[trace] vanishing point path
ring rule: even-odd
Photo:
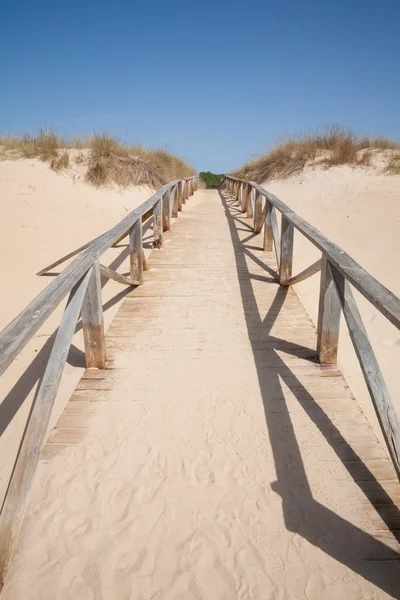
[[[151,253],[144,285],[127,294],[107,334],[109,368],[103,371],[87,370],[45,446],[16,551],[6,581],[1,600],[111,600],[174,600],[361,599],[400,598],[399,546],[393,534],[400,530],[398,478],[392,466],[337,367],[322,367],[315,363],[315,329],[294,290],[278,286],[270,272],[277,267],[272,253],[262,251],[262,241],[226,192],[208,191],[197,191],[164,239],[164,247]]]

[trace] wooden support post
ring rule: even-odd
[[[186,206],[187,194],[187,182],[186,180],[182,180],[181,185],[182,183],[182,204],[185,204]]]
[[[162,244],[162,197],[154,204],[153,213],[153,248],[161,248]]]
[[[162,216],[163,228],[163,232],[168,231],[171,229],[171,221],[170,198],[170,190],[169,190],[164,194],[163,199]]]
[[[242,192],[242,212],[246,212],[248,210],[248,206],[249,190],[250,186],[248,183],[244,183],[243,185]]]
[[[24,514],[26,503],[46,437],[51,414],[75,329],[88,283],[91,275],[87,272],[73,288],[63,315],[43,377],[40,383],[27,419],[26,425],[3,502],[0,518],[0,591],[3,585],[6,572],[13,555]]]
[[[183,181],[180,181],[177,185],[177,199],[178,211],[181,212],[182,212],[183,206]]]
[[[272,218],[272,210],[273,206],[266,198],[265,213],[264,238],[263,249],[265,251],[273,251],[273,241]]]
[[[97,260],[92,267],[89,281],[82,307],[82,325],[84,337],[86,364],[86,368],[96,368],[103,369],[106,365],[106,355],[104,329],[102,304],[101,299],[101,282],[99,262]]]
[[[292,277],[293,253],[294,229],[293,224],[282,214],[281,227],[281,240],[280,262],[279,267],[280,283],[284,285],[284,282]]]
[[[263,197],[257,190],[255,193],[254,217],[254,232],[256,233],[260,233],[263,225],[263,210],[262,205]]]
[[[177,183],[174,187],[171,192],[172,215],[172,218],[177,218],[178,216],[178,203],[179,187],[179,183]]]
[[[337,357],[341,310],[340,303],[328,264],[327,258],[324,254],[322,257],[320,290],[317,334],[317,360],[322,364],[337,364]]]
[[[142,223],[141,219],[139,219],[132,227],[130,231],[129,241],[130,263],[130,275],[132,280],[136,280],[143,284],[144,256],[142,241]]]
[[[242,185],[239,181],[238,183],[237,190],[237,195],[238,207],[241,208],[242,208]]]
[[[253,219],[254,217],[254,209],[253,202],[254,204],[255,191],[253,187],[249,184],[249,190],[247,208],[247,218],[249,218]]]

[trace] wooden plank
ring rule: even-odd
[[[254,203],[255,191],[251,186],[249,183],[248,205],[247,203],[247,218],[253,219],[254,217]]]
[[[242,212],[247,212],[248,208],[248,206],[250,187],[249,185],[246,181],[243,185],[242,194]]]
[[[266,199],[265,212],[264,234],[263,251],[272,251],[273,247],[273,235],[271,217],[271,213],[274,206]]]
[[[143,284],[144,255],[142,241],[142,223],[140,219],[133,225],[130,231],[129,243],[130,261],[130,274],[132,280],[136,280],[139,284]]]
[[[172,205],[171,214],[172,218],[177,218],[178,216],[178,200],[179,184],[178,184],[172,188],[171,195],[171,207]]]
[[[353,345],[379,422],[388,448],[391,459],[399,477],[400,475],[400,423],[392,403],[391,398],[377,361],[356,303],[351,290],[350,285],[336,268],[328,264],[328,268],[338,296],[345,318]]]
[[[185,180],[183,180],[182,183],[182,204],[185,204],[186,206],[187,196],[188,198],[187,189],[187,184]]]
[[[262,228],[264,219],[263,216],[263,196],[256,191],[255,193],[254,214],[254,233],[260,233]]]
[[[293,225],[282,214],[281,227],[281,238],[279,272],[281,286],[288,279],[290,279],[292,275],[293,253],[294,229]]]
[[[280,236],[277,218],[276,210],[274,206],[272,206],[271,215],[271,224],[273,236],[276,259],[279,270],[279,268],[281,257],[280,253],[281,249],[281,245]]]
[[[162,244],[162,212],[163,206],[162,201],[162,197],[154,204],[154,211],[153,216],[154,214],[153,231],[153,248],[161,248]]]
[[[0,590],[8,567],[11,560],[22,521],[28,496],[37,467],[42,447],[43,447],[52,410],[76,325],[91,275],[90,270],[73,288],[63,315],[46,368],[30,413],[6,492],[0,517]]]
[[[322,259],[318,259],[318,260],[298,274],[283,282],[283,285],[290,286],[299,283],[312,276],[321,270]]]
[[[321,265],[321,275],[319,305],[317,332],[317,360],[322,364],[336,364],[337,358],[341,308],[335,285],[332,278],[330,269],[328,267],[328,263],[327,258],[323,255]]]
[[[140,282],[137,280],[132,280],[132,279],[120,274],[111,268],[101,264],[99,266],[101,274],[106,277],[124,285],[133,286],[140,285]]]
[[[91,268],[91,273],[82,307],[82,325],[84,337],[86,365],[87,368],[96,368],[103,369],[106,365],[106,353],[104,333],[103,312],[101,298],[101,286],[100,267],[97,260]]]
[[[164,194],[162,202],[163,203],[162,210],[162,228],[163,232],[168,231],[171,229],[171,210],[170,203],[171,199],[170,195],[170,191],[169,190],[164,193]]]

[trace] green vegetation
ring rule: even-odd
[[[391,173],[400,173],[400,143],[394,141],[384,137],[358,136],[350,130],[337,125],[321,127],[313,132],[286,137],[278,142],[268,153],[246,163],[241,167],[231,173],[233,176],[262,183],[276,177],[284,178],[302,170],[309,161],[316,161],[325,166],[341,165],[345,164],[363,166],[370,165],[374,150],[388,151],[388,163],[385,171]]]
[[[38,158],[43,161],[48,162],[53,170],[59,171],[70,166],[72,155],[76,164],[82,164],[87,165],[86,180],[97,187],[114,183],[122,187],[134,185],[147,185],[157,188],[174,179],[186,178],[195,174],[195,170],[181,158],[160,149],[153,150],[137,145],[127,145],[107,134],[95,134],[83,139],[75,137],[71,142],[64,139],[51,130],[46,131],[40,130],[37,135],[8,136],[0,139],[0,157],[4,159],[31,158]]]
[[[205,183],[207,188],[211,189],[215,189],[219,187],[220,184],[222,179],[225,175],[223,174],[215,174],[209,171],[207,172],[201,172],[199,173],[200,177],[204,182]]]

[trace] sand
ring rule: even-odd
[[[289,206],[347,252],[370,273],[396,295],[400,296],[400,274],[398,262],[400,254],[400,177],[380,174],[378,169],[372,167],[358,168],[343,166],[326,169],[309,166],[300,174],[285,180],[277,180],[265,183],[264,187],[276,195]],[[355,291],[359,308],[398,415],[400,415],[400,382],[397,369],[400,362],[400,332],[392,325],[367,301]],[[380,435],[380,429],[345,324],[342,319],[339,352],[339,362],[349,384],[376,432]],[[296,232],[294,248],[294,274],[301,271],[320,257],[320,253],[300,234]],[[315,323],[318,311],[319,274],[294,287]]]
[[[374,600],[399,597],[400,575],[381,522],[333,450],[332,427],[348,432],[348,415],[369,438],[368,425],[355,402],[351,401],[341,378],[337,381],[314,380],[313,397],[306,401],[289,379],[311,381],[302,371],[318,371],[317,366],[261,343],[271,336],[309,346],[316,334],[294,291],[281,291],[262,266],[263,251],[245,250],[239,240],[247,240],[252,231],[240,222],[237,207],[230,207],[227,216],[216,191],[197,192],[166,238],[165,248],[152,254],[146,283],[125,300],[109,331],[114,372],[108,374],[110,386],[91,390],[95,413],[89,417],[83,441],[39,467],[17,549],[3,592],[3,600],[118,600],[288,600],[293,598]],[[318,407],[319,390],[336,385],[335,395],[323,418]],[[343,414],[336,411],[347,400],[354,405]],[[278,317],[275,313],[277,299],[285,298]],[[287,324],[290,315],[297,320],[298,330]],[[260,247],[261,235],[246,243]],[[271,367],[279,361],[280,375]]]
[[[266,422],[263,403],[270,390],[259,387],[256,361],[246,340],[248,335],[228,227],[221,216],[213,235],[209,229],[215,205],[208,205],[210,192],[198,192],[187,210],[186,219],[193,220],[193,231],[186,232],[186,241],[202,235],[192,255],[200,267],[198,288],[192,287],[195,272],[177,280],[166,302],[158,302],[152,327],[152,315],[127,350],[119,355],[117,366],[130,368],[130,376],[117,381],[91,422],[89,435],[79,447],[69,449],[48,464],[41,463],[32,491],[17,550],[3,592],[4,600],[148,600],[231,600],[350,598],[375,600],[399,596],[393,560],[369,560],[375,520],[370,515],[358,489],[318,428],[310,428],[309,420],[294,401],[289,421],[278,415]],[[47,284],[47,279],[34,276],[37,269],[105,230],[150,195],[147,190],[94,190],[70,175],[55,174],[39,161],[0,162],[0,182],[3,223],[1,246],[3,277],[8,280],[7,297],[2,297],[0,314],[6,324]],[[324,172],[310,170],[288,181],[267,184],[270,189],[340,245],[396,293],[400,294],[394,252],[389,260],[390,246],[397,247],[400,184],[396,178],[379,176],[372,170],[353,171],[343,167]],[[59,310],[2,379],[2,394],[12,391],[1,407],[6,428],[1,442],[3,487],[29,405],[29,393],[45,360],[47,342],[59,320]],[[400,347],[399,335],[380,322],[373,310],[359,303],[395,402],[397,389],[394,363]],[[77,335],[52,419],[54,425],[83,370],[82,339]],[[370,404],[359,382],[356,366],[344,335],[340,357],[344,372],[375,428]],[[318,277],[296,287],[311,317],[316,318]],[[108,325],[122,298],[120,285],[106,285],[104,299],[112,304],[105,314]],[[308,248],[296,239],[295,269],[301,269],[316,260]],[[265,301],[266,289],[257,269],[251,283],[261,303]],[[194,211],[198,207],[206,222],[199,234]],[[194,358],[187,356],[187,341],[198,345]],[[35,356],[34,365],[15,387],[15,383]],[[215,271],[208,279],[203,265],[215,264]],[[372,241],[368,231],[379,222]],[[111,251],[105,262],[109,265],[117,251]],[[16,403],[24,403],[14,416]]]
[[[49,284],[53,277],[38,277],[35,273],[45,266],[107,230],[152,194],[149,189],[132,189],[122,192],[115,189],[96,189],[84,183],[80,178],[85,168],[76,166],[61,174],[53,172],[47,163],[36,160],[21,159],[0,161],[0,196],[1,218],[0,243],[0,272],[4,291],[0,298],[0,330],[19,314],[35,296]],[[60,306],[0,379],[0,391],[3,401],[0,407],[1,440],[0,445],[0,499],[4,492],[35,387],[48,355],[53,334],[60,321],[62,310]],[[84,363],[82,334],[78,333],[75,337],[58,395],[50,426],[54,424],[82,374]],[[103,301],[106,307],[104,318],[107,327],[116,311],[126,288],[115,282],[104,280]],[[106,252],[102,259],[103,263],[117,268],[121,248]],[[119,272],[126,272],[128,268],[125,260],[118,268]],[[55,269],[56,274],[68,263]]]

